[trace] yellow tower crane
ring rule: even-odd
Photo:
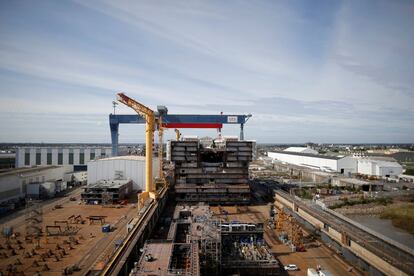
[[[145,186],[145,191],[142,192],[139,197],[139,207],[142,207],[147,199],[150,197],[154,199],[157,197],[155,188],[153,184],[152,174],[152,170],[153,140],[156,121],[155,120],[155,112],[149,108],[142,104],[130,98],[123,93],[117,93],[117,100],[122,103],[131,108],[144,118],[146,122],[146,165],[145,163],[146,170],[145,177],[146,181]],[[162,156],[158,157],[162,159]],[[162,168],[159,169],[162,170]]]

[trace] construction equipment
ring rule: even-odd
[[[51,236],[62,235],[63,232],[60,226],[52,225],[47,225],[46,228],[46,234],[47,236]]]
[[[95,215],[87,217],[88,220],[89,218],[89,223],[90,225],[95,223],[96,222],[100,222],[100,223],[102,226],[105,222],[105,218],[108,216]]]
[[[177,128],[174,130],[176,134],[176,141],[179,141],[181,137],[181,133]]]
[[[157,119],[158,138],[158,153],[159,165],[159,169],[158,178],[162,180],[164,179],[163,170],[163,136],[164,128],[162,124],[162,117],[160,113],[159,116]]]
[[[283,210],[283,208],[278,208],[277,206],[276,222],[275,220],[276,226],[276,231],[280,234],[283,230],[283,226],[286,220],[286,216]]]
[[[141,116],[145,118],[146,124],[146,181],[145,192],[140,193],[138,201],[139,201],[139,208],[144,206],[145,201],[150,197],[152,198],[156,198],[156,192],[154,188],[152,176],[152,169],[153,141],[155,126],[155,115],[154,111],[142,104],[130,98],[123,93],[118,93],[117,96],[118,101],[126,105],[131,108],[135,111]]]

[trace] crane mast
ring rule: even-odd
[[[162,116],[159,116],[158,121],[158,150],[159,168],[159,173],[158,175],[159,179],[163,180],[164,179],[163,170],[163,136],[164,128],[162,125]]]
[[[153,184],[152,173],[152,159],[153,151],[152,149],[153,145],[153,141],[155,126],[155,115],[154,111],[142,104],[130,98],[123,93],[118,93],[117,96],[118,101],[133,109],[135,111],[141,116],[145,118],[146,124],[146,163],[145,165],[146,169],[146,173],[145,177],[146,181],[145,188],[146,197],[148,197],[150,193],[155,193],[155,189]]]
[[[176,136],[176,141],[179,141],[181,136],[181,132],[176,128],[175,130]]]

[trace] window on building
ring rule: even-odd
[[[47,153],[47,165],[51,165],[52,163],[52,153]]]
[[[58,153],[58,165],[62,165],[63,163],[63,153]]]
[[[92,152],[90,154],[90,160],[94,160],[95,158],[95,154],[96,153]]]
[[[79,164],[85,164],[84,155],[84,153],[80,153],[79,158]]]
[[[36,165],[40,165],[41,163],[41,153],[36,153]]]
[[[73,153],[69,153],[69,164],[73,164],[74,162],[74,154]]]
[[[30,164],[30,153],[25,153],[25,158],[24,162],[25,166],[29,166]]]

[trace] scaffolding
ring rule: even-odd
[[[104,206],[108,206],[113,204],[113,192],[110,192],[106,190],[103,192],[102,193],[102,204],[103,208]]]
[[[219,220],[207,220],[203,227],[201,243],[202,255],[201,261],[202,265],[203,275],[220,275],[221,253],[221,229]]]
[[[39,244],[42,233],[42,228],[43,214],[42,207],[40,201],[30,199],[26,201],[25,216],[25,225],[26,239],[31,239],[36,241],[36,239]]]
[[[286,216],[283,210],[283,208],[277,208],[276,219],[275,224],[276,222],[276,230],[278,234],[281,234],[283,231],[284,222],[286,221]]]

